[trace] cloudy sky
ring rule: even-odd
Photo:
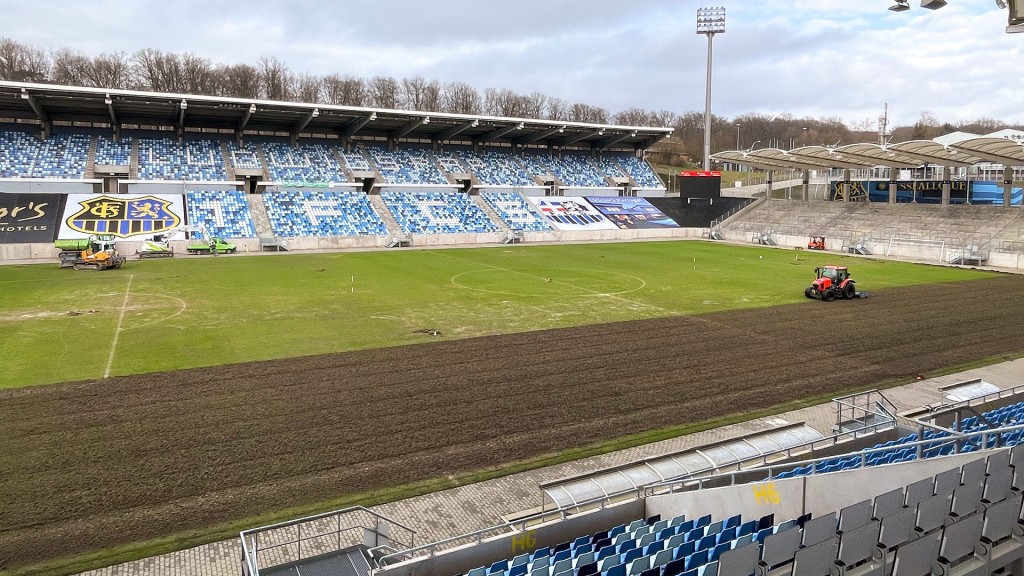
[[[434,0],[249,0],[242,2],[167,0],[48,0],[44,2],[10,2],[4,9],[0,35],[49,50],[67,46],[90,55],[147,48],[194,53],[218,63],[256,63],[261,56],[275,56],[296,72],[361,76],[422,77],[443,82],[464,81],[479,89],[506,88],[524,94],[537,91],[553,97],[605,107],[613,113],[633,107],[677,112],[703,111],[707,39],[695,32],[696,9],[720,4],[683,0]],[[892,125],[912,124],[926,110],[945,123],[991,117],[1015,124],[1024,123],[1024,34],[1005,35],[1007,16],[992,0],[951,0],[941,11],[924,10],[911,0],[912,10],[900,14],[886,10],[893,0],[717,0],[727,9],[727,32],[714,38],[713,112],[730,119],[748,113],[840,118],[849,124],[869,122],[873,127],[887,102]]]

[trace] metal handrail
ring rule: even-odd
[[[410,534],[410,540],[408,544],[397,541],[389,535],[387,538],[403,546],[410,546],[414,544],[415,530],[363,506],[354,506],[347,508],[313,515],[241,531],[239,535],[242,544],[243,562],[243,572],[245,576],[259,576],[259,567],[258,556],[263,550],[258,547],[258,540],[259,534],[315,521],[326,518],[355,513],[366,513],[378,522],[383,521],[406,531]],[[308,537],[302,537],[300,525],[298,538],[293,539],[267,547],[267,550],[298,544],[301,557],[301,542],[308,540],[322,538],[325,534],[318,534]],[[362,528],[366,530],[367,526],[353,526],[332,532],[339,534]],[[253,538],[251,547],[248,541],[249,537]]]
[[[958,442],[980,438],[981,446],[988,446],[990,436],[998,438],[1005,434],[1024,429],[1024,424],[1015,425],[967,433],[953,431],[951,436],[921,440],[899,444],[900,448],[916,447],[915,460],[921,459],[926,444],[928,449],[940,448],[954,442],[955,454],[960,454]],[[683,481],[667,482],[655,485],[649,485],[643,496],[653,496],[658,488],[668,488],[669,493],[683,490],[687,491],[704,488],[705,483],[729,478],[729,486],[737,485],[736,476],[740,473],[750,473],[752,469],[746,469],[691,479],[687,482]],[[825,457],[768,466],[760,469],[766,472],[768,477],[774,476],[773,471],[783,467],[811,465],[811,475],[818,474],[817,463],[842,457],[843,455],[831,455]],[[866,468],[866,458],[871,454],[892,451],[894,446],[864,449],[852,454],[845,455],[845,457],[856,455],[861,457],[859,468]]]

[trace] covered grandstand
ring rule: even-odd
[[[631,231],[612,225],[585,197],[665,197],[666,186],[644,158],[645,149],[671,134],[671,128],[622,126],[321,105],[2,82],[0,92],[0,193],[41,195],[11,202],[36,200],[65,208],[48,215],[47,229],[56,235],[85,234],[84,229],[64,225],[77,210],[94,211],[88,196],[115,195],[171,203],[183,197],[189,211],[181,217],[188,226],[228,236],[249,252],[270,245],[292,249],[384,246],[396,244],[449,244],[531,240],[588,239],[665,235],[667,229]],[[590,226],[550,217],[526,197],[565,196],[576,198],[575,205],[597,216]],[[4,258],[35,258],[47,249],[16,233],[4,236]],[[144,237],[139,233],[122,236],[128,251]],[[159,232],[145,221],[131,230]],[[202,194],[203,206],[190,206]],[[676,226],[673,235],[688,234]]]

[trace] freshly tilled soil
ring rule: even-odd
[[[363,491],[466,472],[656,428],[699,421],[851,388],[880,386],[969,361],[1024,352],[1024,276],[1003,276],[991,279],[879,291],[870,298],[608,324],[82,382],[0,392],[0,569],[25,565]]]

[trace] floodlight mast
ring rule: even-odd
[[[711,98],[712,64],[713,60],[712,55],[713,38],[715,33],[725,33],[725,7],[712,7],[708,8],[698,8],[697,13],[697,34],[707,35],[708,40],[706,90],[705,99],[703,165],[705,170],[710,170],[711,164],[710,144],[711,138]]]

